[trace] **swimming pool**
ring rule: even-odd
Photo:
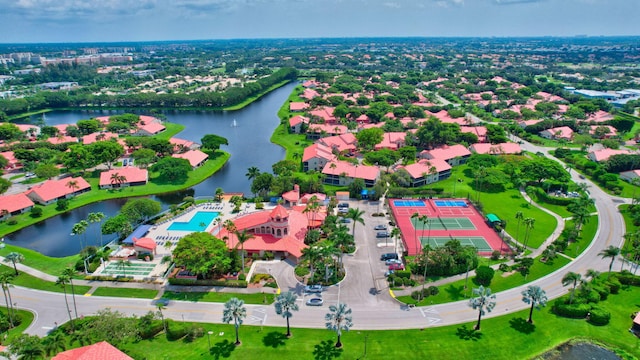
[[[183,231],[194,231],[192,232],[204,231],[219,214],[218,212],[205,212],[198,211],[194,215],[188,222],[173,222],[168,228],[168,230]]]
[[[465,201],[461,200],[435,200],[434,203],[437,207],[467,207],[467,203]]]
[[[426,206],[424,201],[420,200],[394,200],[393,202],[394,206],[399,207],[421,207]]]

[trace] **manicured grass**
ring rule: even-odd
[[[313,144],[313,141],[307,140],[305,135],[301,134],[290,134],[288,130],[288,125],[284,124],[280,124],[275,130],[271,138],[271,142],[281,146],[286,150],[286,159],[300,161],[305,148]]]
[[[113,297],[134,298],[138,298],[151,299],[155,298],[158,293],[158,290],[146,289],[120,288],[106,287],[100,287],[93,292],[91,296],[104,296]]]
[[[600,304],[612,313],[611,323],[605,326],[594,326],[581,319],[568,319],[556,316],[550,312],[550,305],[533,314],[534,324],[527,324],[528,310],[494,318],[482,319],[482,332],[471,331],[474,323],[421,329],[373,331],[352,330],[342,335],[343,349],[335,349],[335,333],[322,329],[292,329],[292,338],[288,339],[284,336],[286,328],[242,325],[238,331],[242,346],[234,346],[235,335],[233,325],[205,324],[195,324],[204,328],[204,336],[188,343],[181,340],[170,342],[162,334],[150,340],[124,344],[123,348],[145,356],[150,360],[171,358],[196,359],[252,359],[258,357],[263,360],[276,359],[383,359],[395,358],[406,359],[462,359],[495,360],[530,359],[576,337],[587,340],[598,341],[627,355],[640,353],[640,341],[627,331],[632,321],[628,315],[638,307],[629,308],[629,304],[635,304],[640,296],[640,288],[624,288],[619,295],[611,295],[606,302]],[[209,349],[207,331],[213,332]],[[290,324],[295,327],[295,313]]]
[[[31,311],[21,310],[17,309],[17,314],[22,319],[21,323],[16,328],[10,329],[6,335],[8,340],[2,340],[2,344],[5,345],[11,341],[15,337],[23,333],[30,325],[34,319],[34,315]],[[0,311],[5,317],[7,315],[6,306],[3,305]]]
[[[30,267],[43,271],[56,276],[62,273],[63,270],[68,267],[73,267],[80,258],[78,255],[74,255],[62,258],[48,257],[36,251],[11,245],[5,244],[4,248],[0,249],[0,255],[5,256],[11,252],[20,252],[24,257],[23,264]],[[10,262],[4,264],[12,266]]]
[[[589,245],[594,239],[598,226],[598,216],[595,215],[588,218],[588,222],[583,225],[578,241],[572,243],[567,247],[563,253],[569,256],[574,258],[581,254]],[[569,229],[574,227],[574,221],[565,221],[565,228]]]
[[[46,281],[23,272],[20,272],[20,274],[14,278],[11,284],[28,288],[47,291],[62,293],[64,290],[53,282]],[[86,293],[92,287],[86,286],[74,285],[76,295]],[[13,268],[2,265],[0,268],[0,272],[5,273],[9,272],[13,273]],[[71,286],[67,284],[67,293],[71,293]]]
[[[167,122],[162,122],[165,127],[165,131],[153,136],[155,138],[166,140],[168,140],[175,135],[184,130],[185,126],[185,125]]]
[[[183,184],[176,184],[166,183],[159,181],[157,172],[150,172],[150,181],[147,185],[111,190],[99,190],[97,185],[99,180],[97,176],[89,176],[86,180],[93,186],[91,191],[69,199],[69,210],[83,206],[92,203],[109,199],[150,195],[170,192],[188,188],[201,182],[216,172],[226,163],[231,154],[218,150],[216,158],[209,160],[202,166],[188,173],[188,178]],[[31,217],[28,213],[16,216],[19,222],[15,225],[9,225],[5,222],[0,223],[0,236],[2,236],[56,215],[63,212],[56,210],[56,203],[43,207],[43,215],[38,218]],[[48,271],[46,267],[37,269],[44,271]]]
[[[224,108],[224,110],[229,111],[239,110],[247,106],[258,99],[272,91],[276,89],[285,85],[291,81],[289,80],[285,80],[276,84],[275,84],[268,88],[262,91],[258,94],[254,96],[250,97],[246,99],[242,102],[238,104]]]
[[[509,289],[522,285],[542,277],[561,268],[571,261],[559,255],[552,264],[539,262],[539,257],[535,259],[534,265],[530,268],[530,272],[525,280],[524,276],[517,272],[510,273],[504,277],[502,272],[496,271],[495,275],[489,287],[495,292],[503,291]],[[436,304],[452,302],[467,299],[471,294],[471,289],[478,286],[473,283],[473,277],[469,276],[466,291],[464,288],[465,280],[461,280],[443,285],[439,287],[439,294],[425,298],[420,305]],[[397,300],[410,304],[414,304],[417,302],[409,296],[399,296]],[[430,286],[428,282],[425,286]]]
[[[269,304],[273,303],[275,295],[271,294],[256,293],[250,294],[217,292],[169,292],[164,293],[163,298],[174,300],[178,300],[198,302],[219,302],[223,303],[234,297],[243,300],[248,304]]]

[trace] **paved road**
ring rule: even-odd
[[[353,256],[344,256],[347,277],[341,284],[331,287],[324,292],[325,305],[321,307],[308,307],[301,302],[306,298],[302,291],[302,285],[292,280],[293,267],[285,262],[269,266],[270,271],[277,277],[283,290],[292,290],[300,295],[301,309],[291,320],[294,327],[323,328],[328,305],[340,301],[348,304],[353,309],[354,329],[406,329],[448,325],[475,321],[477,313],[468,307],[466,301],[409,309],[394,300],[390,295],[383,280],[384,267],[378,260],[381,253],[390,251],[392,247],[384,248],[378,243],[372,226],[384,222],[383,218],[371,217],[371,213],[378,211],[378,206],[352,201],[351,206],[358,206],[367,211],[365,218],[366,225],[356,224],[356,235],[358,250]],[[561,285],[561,278],[570,271],[584,274],[589,269],[607,272],[609,261],[599,258],[598,253],[609,245],[622,246],[625,229],[622,217],[617,210],[618,199],[612,198],[587,180],[580,179],[574,171],[573,176],[575,182],[587,182],[590,186],[590,192],[599,214],[597,238],[577,259],[558,271],[531,283],[542,287],[550,298],[561,296],[569,290]],[[31,334],[43,335],[54,326],[68,320],[63,295],[16,287],[11,292],[18,307],[33,310],[37,315],[33,325],[26,331]],[[79,315],[88,315],[108,307],[129,314],[141,315],[156,308],[151,300],[77,296]],[[221,323],[223,304],[185,302],[181,301],[171,301],[164,312],[167,317],[179,320]],[[524,286],[497,293],[497,307],[485,317],[497,316],[527,308],[520,298]],[[285,320],[276,315],[272,306],[249,305],[246,324],[284,326]],[[525,143],[522,147],[529,151],[547,153],[547,149]]]

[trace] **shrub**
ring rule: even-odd
[[[164,263],[171,262],[172,259],[170,255],[164,255],[162,259],[162,263]]]
[[[503,263],[499,265],[499,271],[504,272],[509,272],[511,269],[512,268],[508,265],[504,263]]]
[[[501,253],[499,250],[496,250],[492,252],[491,256],[491,260],[496,261],[500,259]]]
[[[248,285],[247,281],[235,280],[230,280],[198,279],[169,278],[169,283],[172,285],[180,285],[203,286],[217,286],[237,288],[246,288]]]
[[[244,281],[245,279],[246,281],[246,275],[244,273],[240,273],[238,276],[238,280]]]
[[[479,266],[476,270],[476,275],[474,279],[475,281],[478,285],[489,286],[494,276],[495,272],[491,267],[483,265],[484,266]]]
[[[411,272],[407,270],[397,270],[399,271],[395,271],[394,274],[395,275],[400,278],[409,279],[411,276]]]
[[[558,299],[555,303],[552,309],[555,314],[561,316],[569,318],[585,318],[590,311],[591,310],[591,306],[587,304],[565,304],[564,301],[566,299]]]
[[[10,225],[16,225],[18,223],[18,219],[14,216],[10,217],[7,221],[7,224]]]
[[[150,253],[139,253],[137,256],[138,259],[141,260],[145,260],[148,256],[150,261],[151,261],[154,259],[154,255]]]
[[[593,306],[590,311],[587,318],[589,323],[600,326],[608,324],[610,320],[611,316],[610,312],[597,306]]]
[[[69,200],[67,199],[58,199],[56,203],[56,210],[61,211],[67,210],[69,206]]]
[[[162,331],[163,331],[163,325],[161,321],[153,321],[150,325],[140,329],[140,337],[143,339],[148,339],[152,338]]]
[[[599,296],[599,300],[602,301],[606,300],[608,296],[610,293],[609,287],[605,286],[593,286],[593,291],[597,292]]]
[[[310,272],[309,268],[305,266],[300,265],[295,268],[295,275],[301,277],[307,276]]]
[[[43,213],[43,209],[40,207],[33,207],[30,212],[30,216],[35,218],[40,217],[41,217]]]
[[[192,326],[187,329],[186,339],[185,337],[186,342],[191,342],[195,340],[204,336],[204,329],[201,327],[196,326]]]
[[[611,278],[604,284],[608,287],[611,294],[618,294],[620,289],[622,285],[619,280],[615,277]]]
[[[423,299],[425,297],[422,295],[422,291],[418,290],[411,292],[411,298],[417,301],[419,301]]]
[[[264,287],[277,288],[278,288],[278,286],[276,282],[268,282],[264,284]]]
[[[439,292],[439,291],[438,287],[434,286],[430,286],[428,289],[430,295],[434,296],[438,294]]]
[[[167,320],[167,331],[166,336],[168,341],[174,341],[182,338],[186,336],[188,331],[187,327],[183,325],[170,320]]]
[[[257,210],[264,209],[264,203],[260,202],[256,202],[255,207]]]
[[[616,275],[617,278],[621,284],[626,285],[636,286],[640,286],[640,276],[636,276],[625,270],[625,271],[622,272]]]

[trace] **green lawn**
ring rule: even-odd
[[[24,260],[23,264],[33,268],[41,270],[53,275],[60,275],[64,269],[68,267],[73,267],[80,258],[78,255],[74,255],[66,257],[58,258],[45,256],[36,251],[6,244],[5,247],[0,249],[0,256],[5,256],[11,252],[19,252],[24,256]],[[4,264],[11,265],[10,262]]]
[[[30,326],[34,319],[34,315],[31,311],[21,310],[17,310],[18,315],[22,320],[21,324],[14,328],[9,330],[6,336],[9,341],[16,336],[21,334]],[[5,317],[7,313],[6,306],[2,306],[2,310],[0,310]],[[5,345],[9,342],[3,340],[1,345]]]
[[[600,304],[612,313],[611,323],[605,326],[593,326],[583,320],[561,318],[550,313],[550,306],[534,312],[534,324],[527,324],[528,310],[494,318],[483,319],[481,332],[471,332],[474,323],[441,327],[410,330],[363,331],[353,330],[342,334],[343,349],[335,349],[335,333],[321,329],[292,329],[292,338],[288,339],[284,336],[285,329],[281,327],[267,327],[242,325],[238,331],[242,345],[237,347],[233,345],[234,331],[232,325],[206,324],[196,324],[203,327],[205,336],[192,342],[178,341],[169,341],[163,336],[124,345],[124,349],[146,356],[149,360],[173,358],[194,359],[252,359],[258,357],[263,360],[278,359],[385,359],[393,358],[410,359],[481,359],[494,360],[531,359],[561,344],[577,337],[601,342],[631,358],[640,354],[640,341],[627,331],[631,324],[630,313],[638,310],[637,300],[640,296],[640,288],[626,288],[618,295],[610,295],[608,301]],[[295,313],[291,320],[291,325],[296,326]],[[206,331],[213,331],[209,339]],[[208,351],[208,339],[212,345]]]
[[[158,293],[158,290],[146,289],[118,288],[107,287],[100,287],[92,293],[92,296],[124,297],[125,298],[137,298],[152,299],[156,297]]]
[[[225,111],[230,111],[239,110],[247,106],[258,99],[272,91],[276,89],[285,85],[291,81],[289,80],[285,80],[276,84],[275,84],[268,88],[262,91],[258,94],[254,96],[250,97],[246,99],[242,102],[238,104],[224,108]]]
[[[22,272],[20,274],[14,278],[14,280],[10,283],[14,285],[40,290],[62,293],[64,290],[53,282],[46,281],[41,279]],[[86,293],[92,287],[86,286],[79,286],[74,286],[76,295]],[[0,268],[0,272],[5,273],[9,272],[13,273],[13,269],[14,268],[2,265]],[[67,293],[71,293],[71,288],[69,284],[67,287]]]
[[[248,304],[269,304],[273,303],[275,295],[271,294],[256,293],[254,294],[228,293],[224,292],[174,292],[169,291],[164,293],[163,298],[173,300],[178,300],[198,302],[218,302],[223,303],[234,297],[244,300]]]
[[[531,267],[530,272],[526,279],[519,272],[514,272],[506,274],[496,271],[495,275],[489,287],[495,292],[503,291],[509,289],[525,284],[554,272],[569,263],[571,261],[559,255],[551,264],[541,262],[536,258],[533,266]],[[473,283],[473,277],[469,276],[468,285],[466,290],[464,289],[465,279],[439,286],[439,294],[426,298],[420,305],[438,304],[452,302],[467,299],[471,294],[471,289],[478,286]],[[417,303],[409,296],[399,296],[397,299],[402,302],[412,304]],[[428,282],[426,286],[430,286]]]
[[[184,130],[185,126],[185,125],[168,122],[162,122],[166,129],[164,131],[152,137],[165,140],[168,140],[175,135]]]
[[[565,249],[564,254],[571,257],[575,258],[580,254],[587,248],[594,238],[597,231],[598,223],[598,216],[595,215],[588,218],[588,222],[583,225],[578,241],[572,243]],[[574,228],[574,222],[572,221],[565,221],[565,228]]]

